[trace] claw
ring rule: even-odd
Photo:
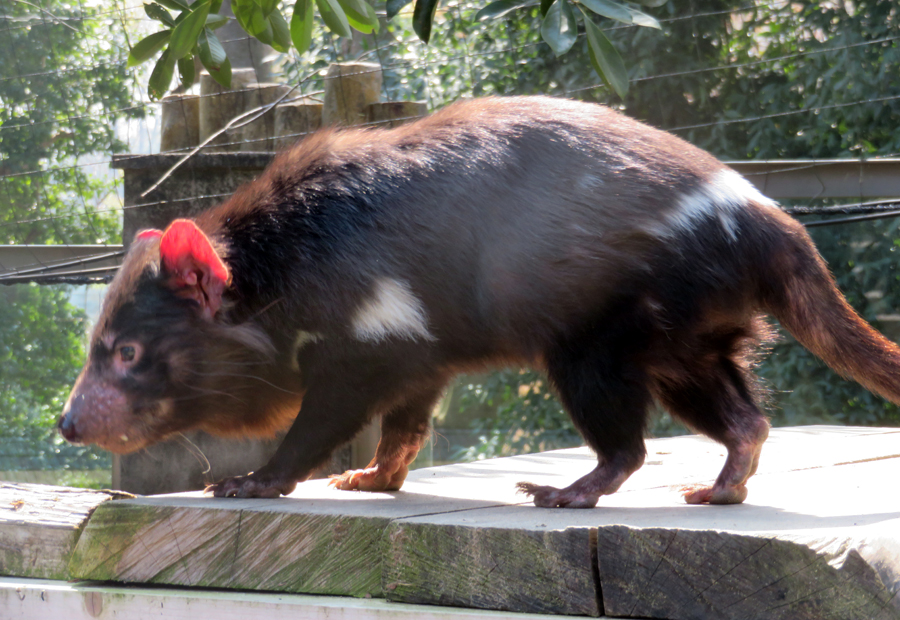
[[[297,485],[295,481],[286,481],[259,473],[252,473],[245,476],[239,476],[227,478],[206,487],[203,493],[212,493],[214,497],[228,498],[232,497],[241,498],[276,498],[282,495],[289,495]]]

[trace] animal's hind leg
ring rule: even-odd
[[[646,454],[643,438],[643,427],[651,398],[644,372],[624,354],[628,339],[619,337],[611,341],[560,349],[548,358],[548,373],[573,421],[589,445],[598,454],[598,465],[594,470],[564,489],[521,482],[518,489],[533,497],[535,505],[545,507],[589,508],[595,506],[600,496],[614,493],[628,477],[642,465]]]
[[[330,484],[341,490],[385,491],[399,490],[408,474],[410,465],[416,457],[421,447],[428,436],[431,411],[440,394],[440,390],[436,389],[421,393],[383,415],[381,425],[381,438],[377,447],[375,456],[365,469],[352,470],[331,477]]]
[[[684,496],[687,503],[694,504],[704,503],[725,504],[743,502],[747,495],[746,481],[757,471],[762,446],[768,435],[769,425],[766,418],[754,401],[745,379],[745,372],[727,356],[722,356],[716,362],[684,369],[683,378],[676,383],[662,384],[659,391],[660,401],[670,412],[693,428],[726,446],[728,453],[725,465],[712,486],[697,485],[687,488]]]

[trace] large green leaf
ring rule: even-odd
[[[252,36],[266,44],[271,45],[274,40],[274,33],[272,24],[270,23],[267,15],[255,0],[232,0],[232,9],[238,22],[242,28]]]
[[[226,52],[215,34],[210,29],[205,29],[198,39],[198,43],[200,58],[202,63],[207,69],[220,67],[227,59]]]
[[[278,4],[278,0],[255,0],[256,5],[259,7],[265,17],[267,17],[276,9]]]
[[[163,48],[169,40],[171,35],[171,30],[166,30],[152,34],[135,44],[130,51],[127,62],[128,67],[135,66],[147,60],[153,56]]]
[[[292,43],[300,54],[308,50],[312,41],[312,33],[314,12],[313,9],[313,0],[297,0],[294,10],[290,25],[290,32]]]
[[[204,29],[210,6],[210,2],[208,1],[201,4],[191,11],[189,15],[175,27],[167,50],[174,60],[180,59],[189,53],[196,43],[200,34]]]
[[[632,14],[628,8],[616,2],[609,0],[578,0],[582,6],[601,16],[628,24],[633,23]]]
[[[253,0],[232,0],[231,4],[231,8],[239,24],[245,31],[249,32],[251,15],[254,8],[256,8]]]
[[[582,10],[589,46],[589,53],[591,61],[600,77],[610,85],[620,97],[624,98],[627,93],[629,84],[626,68],[622,59],[618,52],[608,39],[592,20],[589,15]]]
[[[169,48],[159,58],[152,72],[148,82],[148,94],[152,100],[158,100],[163,97],[168,90],[174,73],[175,59],[171,56]]]
[[[177,62],[178,71],[179,71],[180,82],[183,88],[187,89],[196,81],[194,61],[192,54],[189,54],[184,57],[179,59]]]
[[[557,56],[564,54],[573,46],[577,38],[577,25],[574,10],[569,0],[556,0],[551,6],[542,22],[541,29],[541,35]]]
[[[344,12],[337,0],[316,0],[317,7],[323,20],[329,28],[336,34],[343,37],[351,37],[350,25]]]
[[[198,54],[202,64],[217,83],[225,87],[229,87],[231,83],[231,64],[221,44],[216,36],[208,27],[200,35],[198,39]]]
[[[413,24],[414,30],[421,40],[427,44],[430,39],[431,32],[434,15],[438,6],[439,0],[415,0],[413,19]]]
[[[387,19],[390,20],[394,18],[403,8],[412,2],[412,0],[387,0],[386,5],[386,11]]]
[[[210,29],[215,30],[227,24],[230,18],[219,14],[211,13],[207,15],[205,27]]]
[[[189,5],[181,0],[155,0],[161,5],[172,10],[179,11],[189,10]]]
[[[628,10],[632,18],[632,23],[639,26],[661,29],[660,23],[653,17],[634,8],[628,7]]]
[[[669,0],[635,0],[640,4],[644,6],[655,7],[660,7],[666,4]]]
[[[368,34],[378,31],[378,20],[373,7],[364,0],[338,0],[339,4],[344,10],[350,26],[359,31]]]
[[[175,25],[175,21],[169,12],[159,4],[154,2],[144,4],[144,9],[147,16],[156,21],[158,21],[171,28]]]
[[[539,5],[539,0],[498,0],[487,5],[477,12],[474,18],[475,21],[483,21],[489,19],[500,18],[515,10],[526,7]]]
[[[267,17],[272,30],[273,40],[271,44],[273,48],[280,52],[285,53],[290,49],[292,42],[290,29],[286,21],[279,10],[275,10]]]
[[[248,32],[260,41],[268,45],[272,45],[274,38],[273,27],[261,9],[254,7],[251,12],[250,25]]]

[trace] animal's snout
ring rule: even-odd
[[[84,395],[81,394],[68,401],[60,418],[57,425],[60,434],[70,443],[80,443],[82,439],[77,427],[76,422],[78,415],[78,410],[84,401]]]

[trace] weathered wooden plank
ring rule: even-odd
[[[78,538],[91,512],[98,506],[112,497],[110,493],[45,485],[0,483],[0,574],[42,578],[67,579],[67,565]]]
[[[721,447],[702,438],[688,437],[649,441],[647,464],[616,494],[602,498],[596,510],[538,510],[515,493],[515,481],[563,486],[590,470],[597,461],[585,448],[414,471],[401,492],[372,494],[334,491],[322,481],[301,484],[292,496],[278,500],[215,499],[187,493],[103,504],[91,520],[73,556],[71,576],[94,579],[377,597],[385,594],[393,601],[462,605],[522,611],[591,614],[606,612],[690,619],[712,606],[716,617],[777,617],[780,603],[787,618],[840,618],[856,605],[861,617],[888,617],[900,608],[900,495],[887,491],[884,482],[900,479],[900,430],[816,428],[774,430],[745,504],[737,506],[685,506],[678,490],[681,484],[714,479],[725,457]],[[694,591],[683,584],[693,579],[676,559],[651,554],[662,544],[651,533],[674,532],[685,541],[684,560],[705,576]],[[641,564],[623,584],[627,558]],[[621,551],[616,538],[628,535],[631,552]]]
[[[385,582],[405,584],[385,593],[392,600],[425,602],[443,594],[449,582],[455,603],[498,608],[505,604],[498,598],[528,591],[531,575],[507,570],[494,600],[481,600],[478,580],[468,580],[477,570],[465,556],[478,557],[478,537],[498,528],[506,534],[501,544],[509,549],[527,548],[539,534],[567,529],[597,533],[598,573],[603,602],[597,609],[612,616],[677,619],[686,618],[900,618],[900,495],[885,490],[885,482],[900,479],[900,433],[808,428],[806,432],[776,430],[760,471],[751,481],[748,502],[735,506],[688,506],[681,500],[679,483],[713,478],[724,455],[717,446],[696,437],[649,442],[651,464],[635,474],[624,491],[602,498],[596,510],[574,511],[537,510],[527,505],[486,508],[453,515],[435,514],[392,522]],[[571,451],[533,456],[525,468],[540,476],[540,463],[557,467],[567,472],[586,463]],[[439,539],[442,530],[453,534]]]
[[[142,498],[100,507],[77,546],[69,568],[73,578],[216,587],[359,596],[381,596],[380,535],[389,520],[380,516],[364,517],[336,513],[310,514],[287,508],[283,501],[223,501],[208,499],[177,499]]]
[[[744,619],[751,618],[813,620],[868,618],[900,618],[900,496],[878,489],[900,478],[900,458],[878,459],[871,461],[759,476],[746,504],[738,506],[673,506],[666,515],[652,510],[618,520],[628,526],[598,524],[598,566],[605,609],[610,615],[639,617]]]
[[[831,533],[820,539],[785,540],[773,535],[750,536],[718,531],[690,531],[668,528],[637,529],[624,526],[611,526],[598,529],[599,571],[606,613],[618,617],[685,619],[692,618],[790,620],[890,620],[900,619],[900,609],[890,604],[893,596],[885,587],[874,567],[862,557],[852,538]]]
[[[327,480],[305,482],[289,497],[272,500],[219,499],[190,493],[138,498],[102,506],[91,519],[74,552],[70,568],[72,578],[358,596],[381,596],[381,536],[391,519],[433,512],[450,512],[500,504],[494,499],[460,499],[408,492],[386,493],[341,492],[327,486]]]
[[[446,607],[397,604],[378,599],[365,599],[287,594],[131,587],[127,588],[91,583],[72,584],[55,581],[0,578],[0,609],[5,620],[44,620],[58,618],[68,620],[95,620],[99,618],[123,618],[139,620],[164,618],[234,620],[331,620],[343,618],[355,620],[550,620],[553,616],[532,614],[519,614]]]
[[[384,566],[384,591],[388,600],[536,613],[547,613],[596,616],[600,613],[593,574],[589,528],[569,528],[561,530],[529,530],[493,527],[485,528],[414,521],[393,523],[387,532]]]

